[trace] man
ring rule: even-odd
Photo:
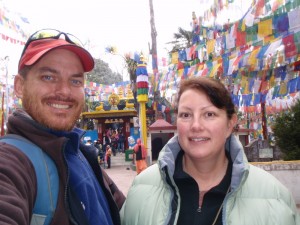
[[[120,130],[118,138],[118,151],[119,153],[123,153],[124,151],[124,147],[125,137],[122,131]]]
[[[106,146],[111,144],[110,139],[104,131],[103,136],[103,147],[102,145],[104,153],[106,152]]]
[[[104,159],[103,153],[102,146],[100,139],[98,139],[94,141],[94,145],[97,149],[97,152],[99,164],[100,162],[101,164]]]
[[[10,116],[7,124],[8,134],[16,134],[24,137],[38,146],[49,155],[56,165],[59,177],[59,185],[58,200],[55,211],[50,224],[94,224],[120,224],[119,210],[125,200],[124,196],[103,170],[99,166],[95,152],[86,150],[89,146],[85,146],[80,141],[85,131],[74,127],[83,109],[84,103],[84,73],[92,70],[94,66],[93,58],[88,51],[78,45],[79,41],[72,35],[55,30],[41,30],[31,36],[25,46],[19,62],[18,71],[14,81],[14,89],[16,96],[22,100],[23,108],[17,110]],[[31,160],[17,148],[11,145],[0,142],[0,224],[30,224],[32,213],[37,191],[37,183],[36,174]]]

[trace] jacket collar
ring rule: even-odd
[[[243,147],[238,139],[235,135],[231,134],[227,139],[225,144],[225,148],[229,153],[230,156],[233,163],[231,187],[233,191],[239,184],[244,181],[247,176],[249,172],[249,165],[246,156],[244,152]],[[177,136],[172,137],[164,147],[161,151],[158,158],[158,164],[160,169],[167,168],[169,174],[173,176],[175,169],[175,161],[179,152],[182,151],[178,141],[178,134]]]

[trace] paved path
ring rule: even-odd
[[[126,196],[133,180],[136,175],[136,171],[132,171],[134,170],[130,169],[130,166],[113,166],[109,169],[105,169],[105,170],[107,173],[116,184],[118,187],[123,193]]]
[[[133,180],[136,175],[136,171],[134,171],[127,165],[123,165],[119,166],[119,165],[114,166],[112,165],[113,166],[109,169],[105,169],[105,170],[107,173],[113,180],[117,185],[118,187],[123,193],[126,196]],[[300,214],[300,205],[298,205],[298,208]]]

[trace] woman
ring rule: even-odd
[[[146,158],[147,156],[147,151],[145,147],[142,143],[140,138],[137,139],[137,144],[135,145],[133,149],[136,156],[135,158],[136,164],[136,171],[138,175],[140,173],[147,168]]]
[[[177,127],[178,135],[172,138],[161,151],[157,163],[149,167],[136,177],[128,193],[126,202],[121,210],[122,224],[127,225],[195,224],[220,225],[261,225],[270,224],[287,225],[300,224],[299,215],[290,192],[270,174],[248,163],[241,144],[232,132],[237,120],[237,116],[229,93],[221,83],[211,78],[200,77],[181,81],[178,97],[178,104]]]

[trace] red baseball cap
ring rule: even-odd
[[[91,71],[94,67],[94,60],[90,53],[82,47],[78,46],[79,45],[72,44],[63,39],[56,39],[46,38],[48,39],[43,39],[32,41],[25,50],[24,54],[22,55],[20,60],[19,62],[18,71],[19,71],[25,66],[33,65],[34,64],[41,58],[50,51],[54,49],[65,49],[70,51],[76,54],[80,59],[83,66],[85,72],[87,72]]]

